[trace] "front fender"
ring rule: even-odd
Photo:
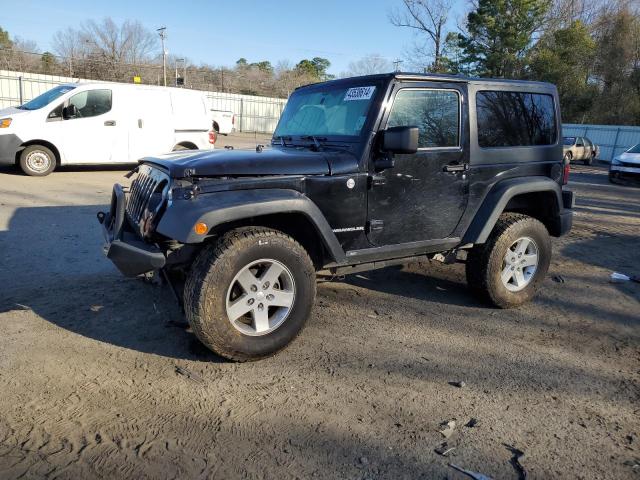
[[[557,213],[563,215],[563,201],[562,190],[559,184],[547,177],[521,177],[502,181],[496,184],[486,196],[464,236],[462,243],[485,243],[500,216],[511,199],[520,194],[549,191],[555,193]]]
[[[192,244],[204,242],[206,235],[195,234],[194,225],[199,222],[205,223],[210,228],[230,222],[280,213],[299,213],[305,215],[314,226],[318,234],[336,262],[344,261],[345,255],[341,246],[326,219],[318,207],[309,198],[297,191],[285,189],[258,189],[254,190],[238,190],[201,194],[189,200],[174,200],[164,213],[157,227],[156,232],[183,243]]]

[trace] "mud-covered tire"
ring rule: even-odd
[[[549,268],[552,250],[550,236],[545,226],[538,220],[523,214],[511,213],[504,213],[499,219],[486,242],[475,246],[469,253],[466,264],[466,277],[469,288],[482,299],[500,308],[512,308],[526,303],[533,297],[543,281]],[[537,252],[538,258],[536,268],[525,287],[518,291],[510,291],[502,280],[501,276],[505,267],[505,258],[507,251],[514,243],[523,238],[533,239]]]
[[[215,243],[206,247],[198,255],[191,268],[186,280],[184,292],[185,313],[192,330],[201,342],[217,354],[235,361],[251,361],[272,355],[287,346],[302,330],[310,314],[315,298],[316,290],[315,271],[312,261],[303,247],[291,237],[278,231],[260,227],[244,227],[226,233]],[[287,273],[294,283],[293,303],[282,323],[273,330],[263,334],[245,334],[234,325],[227,314],[228,298],[232,288],[237,288],[236,277],[248,266],[267,258],[286,267]]]
[[[53,172],[56,166],[56,155],[48,148],[41,145],[30,145],[23,149],[20,155],[19,165],[21,169],[26,175],[33,176],[46,176]]]

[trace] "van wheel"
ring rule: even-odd
[[[290,237],[279,231],[258,227],[245,227],[228,232],[215,243],[203,249],[194,262],[187,277],[184,298],[186,316],[197,338],[213,351],[222,356],[235,361],[246,361],[255,360],[274,354],[289,344],[302,330],[312,309],[316,293],[315,272],[313,264],[304,248]]]
[[[45,176],[53,172],[56,166],[56,158],[52,151],[48,148],[40,145],[30,145],[21,152],[19,164],[23,172],[30,176]]]
[[[545,226],[538,220],[523,214],[505,213],[499,219],[485,244],[481,244],[474,247],[467,258],[466,275],[469,287],[483,299],[500,308],[511,308],[527,302],[533,297],[543,281],[548,270],[552,252],[550,236]]]

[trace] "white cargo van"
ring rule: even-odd
[[[201,92],[173,88],[111,83],[78,83],[59,85],[23,105],[0,110],[0,164],[18,164],[26,174],[36,176],[48,175],[59,165],[70,165],[133,163],[144,156],[155,155],[183,149],[212,149],[215,138],[205,100]]]

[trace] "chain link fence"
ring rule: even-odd
[[[202,91],[211,110],[221,110],[234,112],[235,118],[235,125],[236,131],[245,132],[270,133],[274,131],[281,114],[287,101],[286,99],[216,92]],[[65,83],[87,82],[96,81],[77,78],[0,70],[0,108],[20,105],[32,99],[57,85]]]

